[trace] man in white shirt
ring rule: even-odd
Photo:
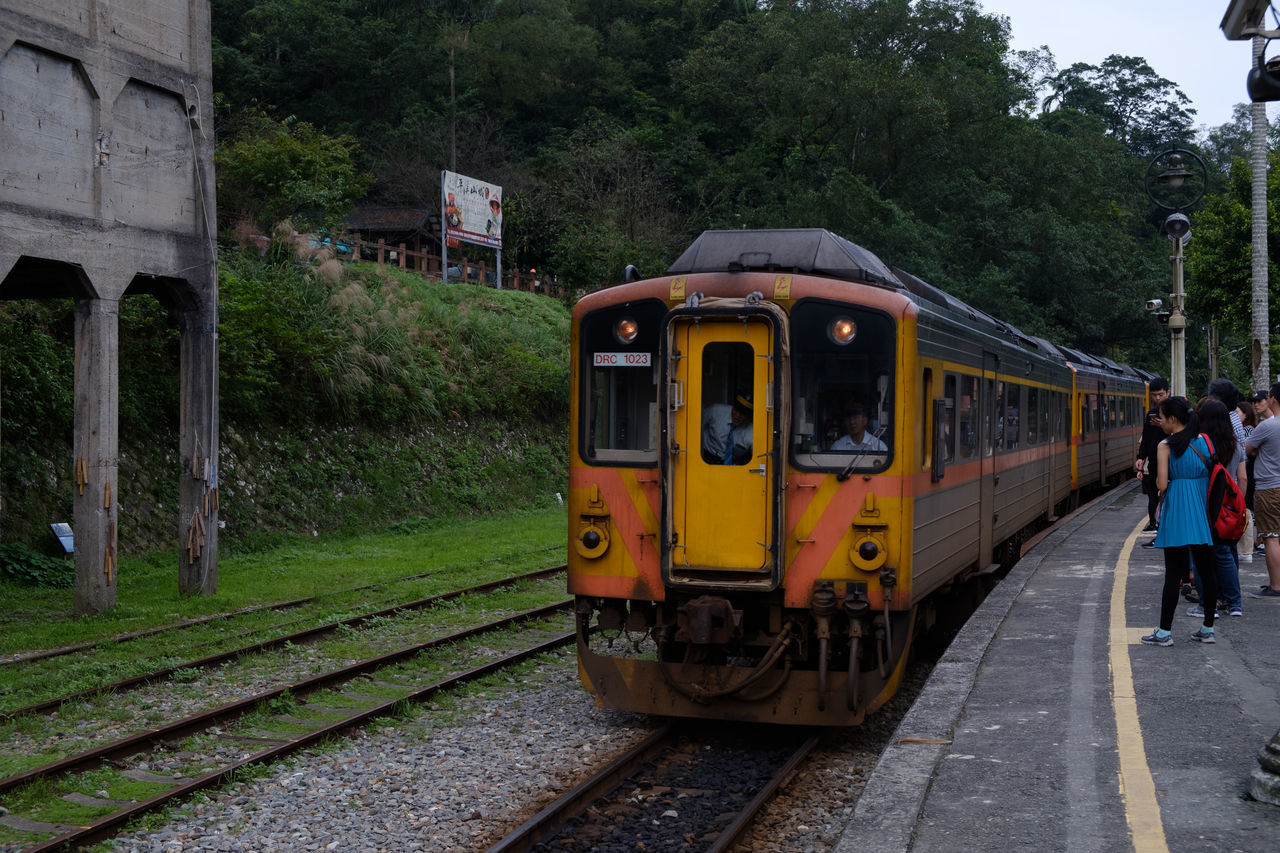
[[[867,433],[868,415],[864,405],[855,401],[846,405],[843,411],[842,421],[847,433],[835,441],[830,448],[831,451],[873,452],[884,452],[888,449],[880,439]]]
[[[745,464],[751,460],[753,443],[752,424],[753,406],[750,396],[739,394],[731,405],[715,404],[706,407],[703,422],[702,454],[705,461],[712,464]]]
[[[1269,402],[1273,416],[1259,424],[1247,438],[1246,453],[1255,459],[1254,478],[1256,485],[1254,497],[1254,518],[1257,534],[1263,541],[1269,583],[1260,594],[1269,597],[1280,597],[1280,419],[1274,416],[1280,413],[1280,383],[1271,385]]]

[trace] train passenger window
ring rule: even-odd
[[[1021,386],[1009,382],[1004,389],[1003,424],[1002,429],[1003,439],[1002,448],[1007,449],[1017,449],[1020,445],[1020,410]]]
[[[579,444],[581,456],[588,464],[656,465],[658,460],[658,392],[660,327],[665,305],[659,300],[648,301],[603,309],[584,318],[581,325],[579,358],[581,383],[579,430]]]
[[[1001,439],[1002,412],[1004,407],[1003,392],[1003,384],[989,378],[983,378],[983,397],[987,404],[983,408],[983,416],[982,433],[985,438],[983,445],[983,456],[992,456]]]
[[[887,467],[895,447],[893,428],[896,330],[893,320],[883,312],[825,300],[808,299],[799,301],[791,312],[792,423],[788,442],[794,464],[801,469],[833,471],[876,471]],[[928,415],[921,411],[915,415],[922,424]]]
[[[945,410],[944,420],[942,425],[945,451],[945,461],[949,462],[956,459],[956,409],[957,377],[953,374],[947,374],[945,378],[944,390]]]
[[[961,445],[961,457],[966,458],[974,458],[978,452],[978,436],[977,432],[978,416],[978,379],[973,376],[962,376],[958,404],[960,422],[958,431]]]
[[[1027,444],[1033,446],[1040,443],[1043,439],[1040,421],[1041,414],[1040,389],[1034,386],[1027,388],[1026,422],[1027,430]]]

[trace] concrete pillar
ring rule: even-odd
[[[118,456],[118,300],[80,297],[75,304],[73,471],[73,517],[75,536],[75,573],[74,606],[76,616],[104,612],[115,606],[117,593],[116,524],[119,499],[117,486]]]
[[[218,450],[218,362],[216,309],[186,310],[181,317],[180,412],[180,457],[181,461],[179,507],[179,589],[182,594],[212,595],[217,589],[217,548],[219,485]]]

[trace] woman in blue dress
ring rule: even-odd
[[[1181,583],[1193,553],[1198,565],[1213,566],[1213,539],[1207,516],[1208,468],[1197,454],[1187,449],[1193,445],[1207,458],[1209,454],[1208,445],[1200,434],[1197,414],[1184,397],[1169,397],[1160,403],[1161,425],[1166,437],[1157,448],[1157,487],[1163,498],[1160,523],[1154,545],[1164,550],[1165,570],[1159,627],[1151,634],[1140,638],[1143,643],[1162,646],[1173,645],[1171,629],[1178,602]],[[1213,626],[1219,585],[1216,571],[1206,571],[1202,576],[1204,619],[1203,625],[1191,638],[1205,644],[1215,642]]]

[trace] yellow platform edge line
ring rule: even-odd
[[[1136,853],[1169,853],[1154,782],[1147,760],[1136,700],[1129,647],[1140,643],[1141,629],[1127,627],[1125,604],[1130,557],[1140,532],[1140,525],[1135,525],[1121,549],[1113,574],[1113,585],[1110,605],[1109,656],[1112,679],[1112,701],[1117,734],[1117,750],[1119,761],[1119,787]],[[1152,654],[1164,651],[1158,647],[1152,647]]]

